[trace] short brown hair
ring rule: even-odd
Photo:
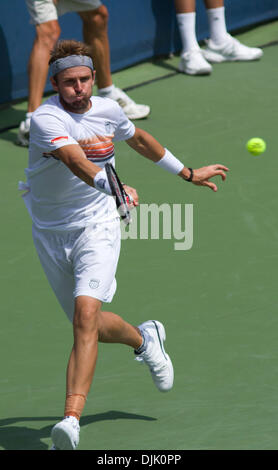
[[[92,58],[91,49],[90,47],[83,43],[78,41],[72,40],[59,40],[53,50],[51,52],[51,56],[49,61],[49,65],[59,59],[72,55],[81,55],[88,56]]]

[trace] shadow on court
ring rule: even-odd
[[[158,66],[167,70],[171,72],[172,70],[173,74],[174,75],[180,73],[180,72],[177,66],[174,65],[169,62],[169,57],[161,57],[157,58],[154,58],[152,61],[153,65]]]
[[[40,440],[43,439],[50,438],[51,430],[56,423],[61,420],[61,416],[49,416],[47,417],[22,417],[8,418],[0,420],[0,447],[5,450],[48,450],[49,446]],[[156,418],[143,415],[122,412],[120,411],[110,410],[110,411],[93,415],[89,415],[82,417],[80,424],[82,430],[82,426],[91,424],[107,420],[133,420],[156,421]],[[39,429],[29,427],[24,424],[34,422],[40,422],[42,421],[53,421],[53,424],[45,426]],[[17,423],[21,423],[24,425],[16,426]]]

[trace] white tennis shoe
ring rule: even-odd
[[[129,119],[142,119],[147,117],[150,113],[150,108],[148,105],[140,104],[135,103],[124,91],[117,87],[113,87],[113,90],[109,93],[104,95],[100,94],[98,95],[108,98],[112,99],[117,102],[122,108],[124,112]]]
[[[229,34],[228,33],[226,39],[221,45],[217,45],[210,39],[206,41],[207,46],[202,51],[204,56],[207,61],[214,63],[218,63],[226,61],[250,61],[257,60],[262,57],[263,53],[262,49],[258,48],[250,47],[246,46],[236,39]]]
[[[191,75],[209,75],[212,71],[212,66],[207,62],[203,56],[201,49],[195,48],[187,52],[182,54],[180,58],[180,62],[178,68],[180,72]]]
[[[78,445],[79,441],[79,436],[80,428],[78,420],[72,416],[68,416],[54,426],[51,433],[51,436],[53,443],[51,450],[75,450]]]
[[[154,382],[157,388],[162,392],[167,392],[173,387],[174,375],[173,365],[169,356],[165,351],[163,344],[166,338],[164,326],[158,321],[151,320],[146,322],[145,322],[137,327],[143,332],[146,342],[146,349],[142,353],[137,355],[135,359],[148,365]]]

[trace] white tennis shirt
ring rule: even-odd
[[[80,145],[88,159],[103,169],[106,162],[114,163],[114,141],[126,140],[134,136],[135,128],[134,124],[127,118],[119,105],[109,98],[91,97],[92,106],[89,111],[83,114],[72,113],[65,110],[60,103],[59,96],[57,95],[50,98],[33,113],[31,120],[28,167],[25,171],[30,192],[31,214],[33,222],[39,229],[61,230],[78,229],[94,223],[110,221],[118,216],[114,198],[98,191],[84,182],[73,174],[69,168],[61,161],[52,156],[51,152],[63,146],[73,144]]]

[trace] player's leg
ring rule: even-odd
[[[259,59],[263,53],[261,49],[257,48],[247,47],[231,36],[227,31],[225,13],[224,0],[205,0],[205,3],[207,10],[210,38],[207,42],[207,47],[203,52],[206,59],[210,62],[239,61]]]
[[[126,115],[131,119],[139,119],[147,117],[150,112],[150,107],[146,105],[137,104],[125,93],[120,89],[114,86],[112,80],[110,64],[110,50],[107,27],[108,29],[108,10],[103,4],[97,8],[87,11],[78,11],[83,23],[83,34],[84,40],[88,45],[92,47],[92,51],[96,73],[96,77],[98,88],[98,94],[103,97],[107,97],[118,102],[123,109]]]
[[[86,296],[78,296],[75,300],[75,309],[73,321],[73,332],[74,342],[67,369],[67,395],[72,394],[80,394],[87,397],[91,384],[95,368],[98,348],[98,325],[100,312],[102,303],[97,299]],[[75,416],[79,419],[81,413]]]
[[[119,316],[111,312],[100,312],[99,331],[99,341],[106,343],[119,343],[131,346],[134,350],[136,360],[147,365],[149,367],[153,381],[160,392],[167,392],[172,388],[174,379],[174,372],[171,360],[164,348],[164,342],[166,338],[165,328],[161,322],[152,320],[142,323],[139,327],[135,327],[126,322]]]
[[[64,414],[64,419],[55,425],[51,434],[55,449],[64,450],[75,449],[79,442],[79,421],[84,408],[93,378],[95,369],[98,351],[98,341],[127,344],[136,350],[142,343],[142,337],[139,329],[133,327],[122,320],[119,316],[112,313],[102,314],[101,309],[102,301],[85,295],[82,295],[75,298],[75,309],[73,321],[73,327],[74,343],[70,356],[67,369],[67,384]]]
[[[211,73],[212,69],[211,65],[204,59],[196,37],[196,7],[195,0],[175,0],[176,16],[181,39],[182,45],[181,59],[179,66],[179,70],[184,73],[192,75],[203,75]]]
[[[74,343],[68,365],[67,374],[67,395],[74,394],[80,394],[87,397],[92,381],[96,363],[98,347],[98,342],[126,344],[134,349],[138,349],[142,343],[142,336],[139,329],[124,321],[120,316],[110,312],[101,312],[101,308],[102,302],[92,297],[80,295],[75,300],[75,310],[73,324]],[[73,409],[71,414],[75,415]],[[77,412],[76,417],[80,418]]]
[[[116,314],[112,312],[105,311],[101,311],[99,317],[99,341],[105,343],[115,343],[124,344],[129,346],[136,350],[142,345],[143,339],[139,328],[128,323],[123,318]]]
[[[103,311],[98,311],[98,341],[105,343],[115,343],[128,345],[133,349],[136,356],[135,359],[148,365],[154,382],[158,389],[163,392],[169,391],[173,387],[174,373],[172,363],[170,357],[165,351],[164,346],[164,342],[166,338],[165,328],[160,322],[152,320],[145,322],[137,327],[130,324],[121,317],[113,312]],[[93,376],[93,371],[87,370],[91,375],[88,380],[87,384],[80,388],[81,382],[78,378],[78,387],[70,380],[68,380],[68,390],[74,389],[78,393],[86,394],[89,389],[90,381]],[[94,300],[84,296],[79,298],[83,304],[87,313],[90,309],[90,305]],[[93,350],[84,351],[84,357],[80,357],[82,364],[86,364],[85,358],[92,357]],[[76,373],[75,377],[79,377],[82,372],[82,365],[80,361],[80,365],[76,364]],[[84,403],[80,398],[80,405]],[[86,373],[82,376],[86,378]]]
[[[79,442],[79,433],[80,429],[79,422],[93,378],[97,358],[98,348],[98,318],[101,307],[101,302],[97,299],[84,296],[78,296],[75,300],[75,308],[73,320],[73,332],[74,342],[68,363],[67,371],[66,394],[64,413],[64,419],[55,425],[51,433],[54,449],[63,450],[72,450],[76,448]]]
[[[74,343],[67,369],[67,395],[72,394],[80,394],[86,397],[89,391],[93,377],[97,356],[97,346],[98,342],[126,344],[136,350],[142,345],[142,336],[139,329],[126,322],[118,315],[111,312],[102,312],[101,309],[102,302],[92,297],[80,295],[75,300],[75,310],[73,322]],[[81,415],[75,417],[79,419]]]
[[[120,316],[110,312],[101,312],[101,301],[85,296],[77,297],[73,324],[74,336],[74,343],[67,369],[67,391],[65,404],[64,419],[54,427],[51,434],[55,449],[75,449],[79,442],[79,422],[93,378],[97,358],[98,342],[126,344],[132,348],[136,355],[136,359],[148,365],[154,382],[158,389],[163,392],[170,390],[173,385],[174,373],[171,361],[163,346],[166,337],[164,327],[159,321],[148,321],[137,327],[125,322]]]

